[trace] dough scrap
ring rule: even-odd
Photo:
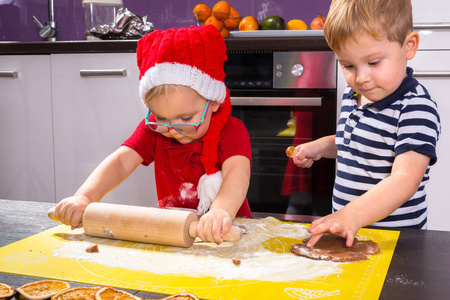
[[[317,260],[323,260],[337,262],[352,262],[368,260],[369,259],[368,255],[372,255],[378,253],[380,249],[377,243],[371,240],[365,241],[360,241],[355,237],[353,244],[350,248],[345,245],[346,239],[338,236],[329,234],[322,236],[320,240],[312,247],[308,247],[307,244],[309,238],[303,240],[303,243],[297,244],[292,244],[290,248],[291,252],[297,255],[306,257]]]
[[[94,253],[99,252],[99,249],[97,244],[93,244],[95,245],[92,245],[86,248],[85,251],[89,253]]]

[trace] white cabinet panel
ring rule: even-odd
[[[145,117],[146,110],[138,95],[139,74],[136,62],[136,53],[121,53],[109,54],[51,54],[53,97],[55,162],[56,194],[57,200],[70,196],[77,190],[97,165],[108,155],[117,149],[126,138],[130,136],[138,124]],[[133,174],[116,189],[105,197],[105,202],[151,206],[157,206],[156,193],[153,167],[139,166]],[[126,72],[126,76],[118,76],[112,75],[87,77],[79,75],[81,70],[89,71]]]
[[[445,51],[418,51],[415,56],[412,60],[408,61],[408,66],[412,67],[415,73],[433,72],[441,77],[450,71],[450,51],[449,50]],[[419,75],[419,80],[421,79]],[[431,75],[431,73],[428,74]]]
[[[415,30],[419,33],[420,39],[419,46],[419,50],[446,50],[450,49],[450,38],[448,38],[450,35],[450,28],[445,30],[431,30],[427,29],[419,30]],[[450,27],[450,21],[449,24]]]
[[[0,198],[6,199],[51,202],[55,202],[52,118],[50,70],[50,55],[34,55],[32,56],[0,56],[0,175]],[[17,72],[17,77],[6,77],[12,72]]]
[[[450,17],[449,13],[450,9],[450,1],[446,0],[412,0],[413,12],[413,19],[415,24],[420,23],[446,23],[450,22]]]

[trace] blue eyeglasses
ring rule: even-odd
[[[172,125],[168,125],[163,123],[151,122],[148,121],[151,113],[150,108],[148,111],[145,119],[145,123],[149,129],[153,130],[153,131],[161,133],[165,133],[169,132],[171,128],[172,128],[179,132],[179,133],[186,134],[192,134],[197,132],[200,125],[204,122],[206,113],[208,109],[210,100],[207,100],[206,105],[204,110],[200,121],[195,124],[193,123],[177,123]]]

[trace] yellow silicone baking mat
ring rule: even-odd
[[[86,236],[81,228],[73,231],[69,227],[61,225],[30,237],[0,248],[0,272],[72,281],[89,284],[114,286],[120,288],[169,294],[185,291],[194,293],[205,299],[378,299],[399,235],[398,231],[367,229],[361,229],[357,235],[360,240],[371,239],[378,243],[381,250],[379,254],[370,257],[369,261],[350,263],[338,263],[313,260],[291,254],[289,248],[291,244],[298,243],[309,235],[306,230],[309,225],[282,221],[270,217],[263,219],[238,219],[237,223],[245,226],[248,231],[238,243],[224,243],[219,246],[206,243],[195,243],[191,248],[183,248],[105,239]],[[84,249],[96,243],[99,249],[99,253],[88,253]]]

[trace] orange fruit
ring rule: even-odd
[[[217,19],[213,16],[210,16],[204,23],[205,26],[211,24],[215,26],[219,31],[222,30],[222,29],[224,25],[222,21]]]
[[[52,299],[50,300],[95,300],[95,296],[96,292],[101,288],[99,287],[73,287],[75,288],[70,288],[58,293],[50,298]]]
[[[227,18],[230,14],[230,4],[226,1],[218,1],[213,7],[212,12],[214,17],[219,20],[223,20]]]
[[[199,298],[197,296],[197,295],[190,293],[180,293],[160,299],[161,300],[199,300]]]
[[[229,37],[230,33],[229,34],[229,30],[224,27],[223,27],[221,31],[220,32],[222,37],[225,38]]]
[[[257,30],[259,29],[259,25],[258,22],[255,17],[251,16],[246,16],[240,21],[239,26],[239,30],[242,31],[246,31]]]
[[[95,300],[142,300],[142,298],[133,295],[127,292],[110,287],[104,287],[100,289],[95,293]]]
[[[6,284],[2,283],[0,283],[0,299],[5,299],[13,296],[14,292],[14,288]]]
[[[291,20],[287,23],[286,28],[288,30],[307,30],[307,24],[302,20],[298,19],[294,19],[292,20]]]
[[[228,18],[223,21],[224,23],[224,27],[229,30],[232,30],[237,29],[241,20],[241,18],[238,12],[232,7],[230,7],[230,14]]]
[[[201,22],[205,22],[207,18],[211,16],[211,9],[205,4],[198,4],[194,7],[193,11],[194,17],[197,21]]]
[[[55,280],[43,280],[39,281],[35,281],[24,285],[16,289],[24,298],[32,300],[36,300],[47,299],[60,292],[69,288],[71,288],[69,284],[63,281]]]

